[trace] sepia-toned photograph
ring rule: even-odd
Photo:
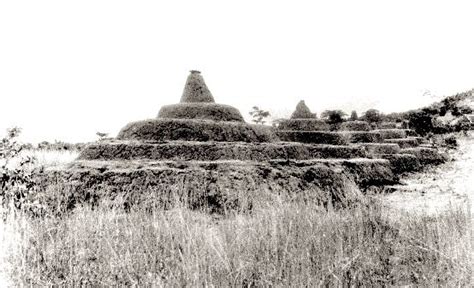
[[[280,0],[203,1],[43,0],[0,1],[0,287],[473,287],[474,257],[473,200],[474,191],[474,1]]]

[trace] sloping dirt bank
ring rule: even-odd
[[[472,132],[467,136],[460,136],[458,140],[459,145],[458,149],[450,152],[452,160],[441,165],[429,168],[427,171],[411,175],[407,178],[402,180],[402,184],[394,186],[395,192],[382,197],[382,200],[390,207],[412,212],[423,212],[434,213],[444,211],[449,208],[455,206],[459,206],[469,208],[472,212],[474,193],[474,133]]]

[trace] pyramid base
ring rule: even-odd
[[[295,201],[313,202],[324,206],[345,207],[363,199],[359,187],[396,183],[396,178],[390,170],[390,163],[385,160],[355,159],[347,160],[273,161],[263,163],[243,161],[77,161],[63,167],[55,167],[45,171],[41,183],[47,197],[55,198],[44,202],[53,205],[52,209],[72,209],[83,202],[95,205],[119,205],[127,209],[136,206],[152,209],[165,209],[181,205],[208,212],[225,213],[229,211],[249,211],[255,207],[284,202]]]

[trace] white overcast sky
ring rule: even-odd
[[[289,115],[302,98],[315,113],[330,109],[356,110],[360,113],[372,107],[384,112],[401,111],[418,107],[434,100],[429,94],[437,96],[449,95],[474,88],[474,1],[352,1],[260,1],[256,0],[224,1],[118,1],[85,0],[77,1],[14,1],[0,0],[0,136],[8,126],[16,125],[22,127],[25,141],[49,140],[80,141],[94,140],[96,131],[109,132],[113,137],[127,122],[155,117],[161,105],[178,102],[189,70],[194,69],[201,71],[217,102],[236,106],[246,116],[253,105],[270,111],[277,117]]]

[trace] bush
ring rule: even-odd
[[[371,123],[377,123],[382,121],[381,113],[378,110],[374,109],[370,109],[366,111],[363,117],[365,121],[367,121]]]
[[[445,137],[444,138],[444,145],[450,148],[454,148],[458,147],[458,143],[456,137],[454,135],[450,135]]]
[[[416,131],[419,135],[424,136],[433,131],[434,130],[433,121],[433,115],[429,109],[430,108],[426,108],[418,110],[412,111],[408,114],[409,127],[412,129]]]
[[[326,122],[332,126],[330,130],[335,130],[339,129],[339,125],[344,121],[344,116],[346,116],[346,113],[341,110],[327,110],[323,112],[322,112],[321,116]]]
[[[30,165],[34,162],[34,158],[30,156],[23,156],[20,154],[24,147],[16,140],[21,131],[19,128],[15,127],[7,130],[7,135],[1,140],[0,145],[0,199],[1,206],[5,207],[26,208],[27,199],[33,191],[35,187],[35,183],[33,179],[33,174],[29,168]]]

